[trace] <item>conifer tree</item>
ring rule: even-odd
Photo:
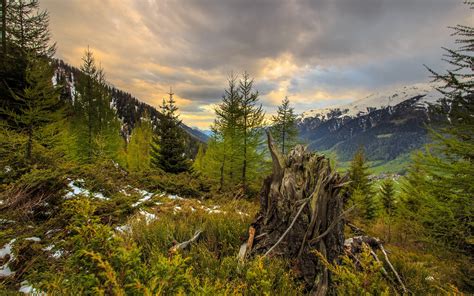
[[[264,112],[261,105],[258,105],[258,91],[253,91],[253,79],[251,79],[248,73],[244,73],[239,85],[241,107],[242,113],[242,133],[243,147],[242,156],[243,160],[242,169],[242,184],[244,189],[246,191],[249,166],[257,164],[262,159],[262,155],[256,152],[262,142],[262,138],[261,136],[264,117]]]
[[[445,49],[446,53],[444,58],[450,68],[446,73],[440,74],[429,68],[435,81],[442,84],[438,89],[444,97],[439,105],[434,105],[434,111],[439,113],[447,119],[442,126],[430,131],[434,142],[427,146],[425,150],[415,155],[414,163],[410,169],[403,187],[403,203],[411,217],[425,227],[425,232],[439,244],[453,247],[472,252],[473,247],[472,240],[474,213],[473,201],[474,191],[474,80],[474,27],[458,25],[452,28],[457,39],[455,43],[460,46],[456,49]],[[467,3],[469,10],[474,8],[474,3]]]
[[[388,234],[387,241],[390,242],[391,236],[391,228],[392,218],[394,214],[396,207],[396,201],[395,196],[394,183],[391,178],[386,178],[382,183],[380,190],[380,199],[388,221]]]
[[[277,115],[272,117],[273,124],[271,129],[272,135],[275,141],[280,147],[283,154],[287,153],[297,142],[298,131],[296,123],[296,115],[294,112],[294,108],[291,107],[288,97],[285,97],[280,106],[278,106]]]
[[[225,91],[222,101],[215,109],[216,117],[213,128],[214,133],[219,144],[215,145],[222,145],[222,149],[223,154],[221,160],[221,165],[219,169],[221,175],[220,177],[222,189],[227,175],[230,183],[232,185],[238,182],[239,175],[238,172],[242,165],[241,155],[242,147],[242,118],[243,114],[241,104],[239,92],[235,75],[231,75],[228,80],[228,87]]]
[[[351,182],[349,186],[348,190],[353,196],[357,196],[359,198],[353,198],[353,201],[359,203],[359,206],[362,211],[362,214],[365,219],[370,220],[375,217],[377,208],[374,200],[374,196],[372,190],[372,184],[369,178],[368,166],[365,159],[364,149],[361,146],[356,153],[351,163],[349,170],[349,175]]]
[[[38,0],[17,0],[8,2],[6,13],[6,23],[7,39],[8,45],[12,48],[16,48],[20,50],[22,54],[34,54],[45,57],[52,57],[55,52],[55,44],[51,44],[50,39],[51,39],[50,32],[48,28],[49,24],[49,16],[47,10],[41,11],[39,9],[39,4]]]
[[[29,57],[52,57],[55,51],[55,45],[50,42],[50,32],[48,28],[49,21],[47,11],[40,11],[39,8],[38,0],[16,0],[6,2],[4,14],[5,34],[3,37],[4,46],[2,63],[0,67],[0,99],[0,108],[19,111],[20,108],[24,108],[20,102],[12,97],[11,90],[15,93],[21,93],[27,86],[26,73],[29,62]]]
[[[388,178],[383,181],[380,190],[380,198],[385,212],[390,218],[394,213],[396,205],[395,192],[394,187],[394,183],[392,179]]]
[[[31,161],[33,145],[37,138],[38,131],[50,124],[59,122],[63,117],[63,113],[59,96],[59,91],[52,83],[51,78],[53,73],[52,69],[46,60],[29,55],[28,64],[26,75],[26,81],[27,85],[21,93],[12,93],[13,98],[21,103],[20,110],[2,109],[2,113],[8,117],[7,122],[10,122],[10,126],[14,123],[13,128],[18,130],[25,134],[27,139],[24,151],[24,157],[27,162]]]
[[[87,49],[83,58],[83,63],[81,67],[82,75],[78,78],[77,95],[73,105],[74,112],[73,125],[78,151],[78,158],[83,161],[90,162],[98,158],[109,158],[116,159],[119,150],[123,148],[123,141],[120,135],[120,123],[117,118],[115,112],[111,107],[112,100],[106,84],[105,77],[103,70],[97,67],[92,51]]]
[[[190,164],[185,152],[185,139],[179,118],[177,113],[178,109],[173,98],[173,94],[170,89],[168,102],[163,99],[163,103],[161,107],[162,116],[156,134],[153,138],[152,151],[152,158],[151,163],[155,168],[159,168],[170,173],[179,173],[187,171],[190,169]]]
[[[151,119],[145,115],[136,126],[132,131],[129,142],[127,146],[127,165],[129,170],[136,171],[142,171],[146,170],[150,168],[151,150],[151,145],[153,137],[153,128],[151,123]]]
[[[200,172],[202,173],[204,170],[204,158],[205,154],[203,144],[199,144],[199,148],[192,166],[195,171]]]

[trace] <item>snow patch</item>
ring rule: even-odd
[[[2,259],[6,257],[7,256],[9,256],[9,260],[1,266],[0,267],[0,278],[3,277],[7,277],[15,274],[15,272],[10,269],[9,264],[11,262],[15,259],[15,257],[12,251],[12,246],[16,239],[12,239],[9,243],[5,244],[1,250],[0,248],[0,258]]]
[[[123,225],[115,227],[115,230],[122,233],[131,232],[131,228],[130,225]]]
[[[69,190],[70,190],[65,196],[66,199],[70,199],[79,195],[82,195],[96,198],[102,200],[109,200],[109,198],[105,197],[102,193],[98,193],[96,192],[92,193],[87,189],[80,187],[75,184],[80,183],[84,183],[84,179],[79,179],[77,180],[71,180],[68,184]]]
[[[140,210],[140,215],[143,215],[145,219],[145,221],[147,224],[151,222],[157,218],[155,214],[150,213],[143,210]]]
[[[29,238],[25,238],[24,240],[38,242],[39,242],[42,240],[38,237],[27,237]]]
[[[132,204],[132,207],[136,207],[145,202],[151,199],[154,195],[154,193],[147,192],[146,190],[142,190],[136,189],[142,197],[142,198],[137,201],[136,203]]]
[[[31,286],[28,281],[23,281],[22,283],[21,281],[21,286],[18,291],[25,294],[36,296],[46,296],[47,294],[36,289]]]
[[[181,196],[170,194],[172,195],[167,195],[167,198],[173,200],[184,200],[184,198],[180,197]]]

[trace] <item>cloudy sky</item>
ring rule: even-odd
[[[247,71],[255,78],[255,84],[261,95],[262,103],[269,114],[274,113],[276,105],[287,95],[298,112],[351,101],[382,89],[429,81],[428,75],[423,63],[441,71],[446,66],[441,62],[442,46],[452,46],[449,25],[474,23],[472,12],[458,0],[88,0],[41,0],[40,4],[50,12],[50,24],[53,38],[58,44],[57,56],[78,67],[85,48],[89,45],[106,71],[108,80],[117,87],[156,107],[172,85],[185,123],[206,129],[214,119],[213,106],[220,101],[229,74]]]

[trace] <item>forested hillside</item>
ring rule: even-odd
[[[153,121],[153,125],[157,126],[162,115],[157,109],[137,99],[130,94],[116,88],[110,85],[105,85],[111,97],[111,104],[122,124],[121,130],[124,138],[128,140],[133,129],[142,119],[148,117]],[[81,79],[82,73],[80,70],[65,63],[61,60],[53,60],[53,66],[54,70],[53,83],[61,85],[61,98],[72,103],[76,95],[77,82]],[[189,135],[187,146],[189,155],[193,157],[195,156],[200,143],[206,143],[208,139],[206,135],[183,124],[182,127]]]
[[[392,96],[388,105],[378,96],[351,103],[351,108],[331,108],[298,116],[295,110],[298,100],[283,96],[274,110],[269,110],[256,78],[245,72],[237,75],[232,73],[222,83],[222,94],[212,106],[212,136],[208,138],[182,123],[181,102],[170,88],[158,108],[141,102],[130,94],[111,86],[92,49],[84,48],[80,65],[71,66],[56,58],[56,45],[49,32],[49,14],[38,0],[11,0],[2,5],[4,42],[1,47],[0,98],[0,295],[396,295],[468,295],[474,293],[474,238],[473,234],[474,158],[474,28],[460,24],[451,28],[456,48],[444,49],[447,71],[438,71],[427,66],[426,75],[431,77],[437,87],[436,100],[427,99],[426,94],[407,97],[399,101]],[[389,161],[412,152],[403,165],[406,175],[375,175],[369,167],[369,160]],[[334,150],[349,165],[341,168],[331,154]],[[466,3],[464,9],[474,9],[474,4]]]
[[[440,124],[447,119],[433,111],[430,105],[436,102],[441,95],[436,90],[434,84],[421,87],[417,86],[407,87],[378,94],[375,94],[345,106],[309,111],[303,114],[299,122],[299,128],[302,139],[309,144],[310,148],[317,151],[330,151],[335,153],[340,161],[348,161],[352,159],[359,147],[363,146],[370,161],[388,162],[422,147],[430,141],[427,125],[435,126]]]

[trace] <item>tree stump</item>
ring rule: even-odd
[[[273,165],[272,175],[266,178],[260,193],[260,200],[261,208],[250,228],[250,235],[245,254],[271,256],[281,256],[291,260],[293,267],[302,277],[313,295],[325,295],[329,290],[330,276],[327,269],[318,258],[314,251],[317,251],[330,262],[334,262],[344,251],[344,217],[343,206],[346,195],[341,191],[348,181],[348,176],[342,176],[331,168],[329,160],[323,156],[310,152],[302,145],[296,146],[287,156],[283,156],[274,144],[271,134],[267,132],[269,149],[271,153]]]

